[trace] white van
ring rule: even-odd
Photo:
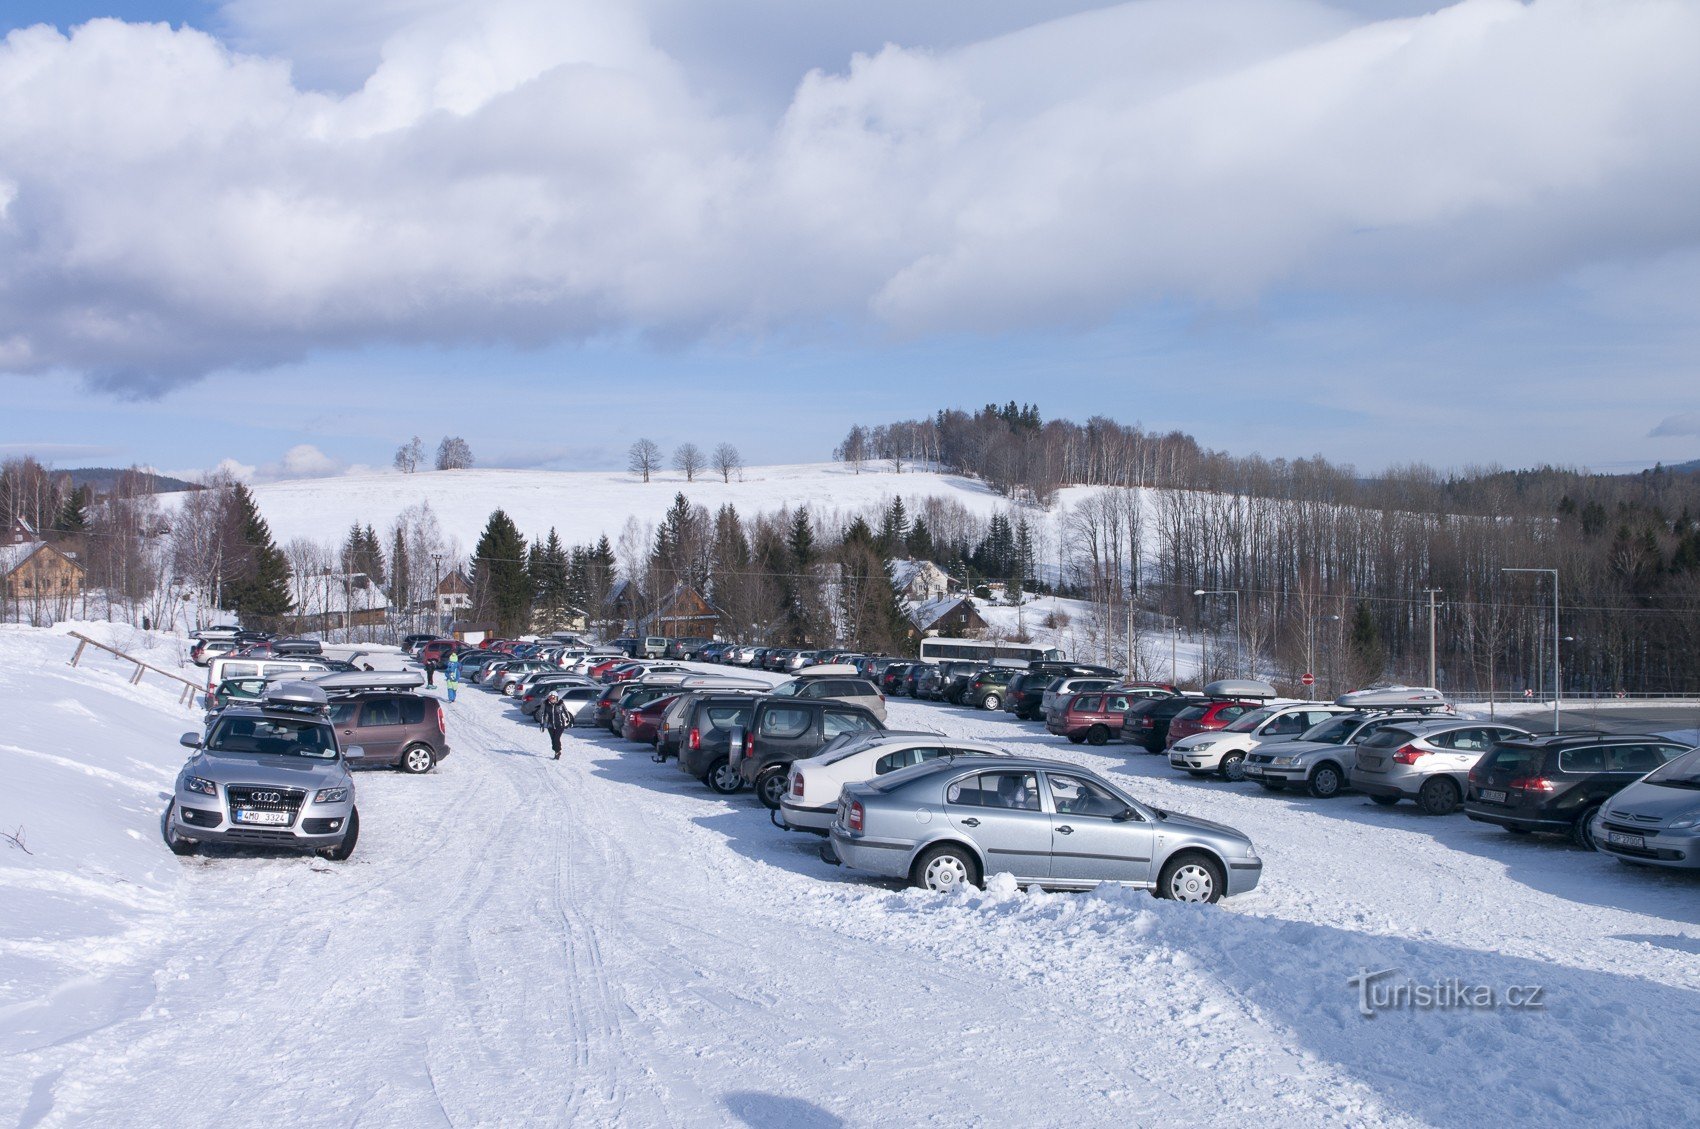
[[[326,663],[314,659],[269,657],[230,658],[221,656],[212,659],[208,664],[209,676],[206,691],[209,698],[224,680],[231,678],[273,677],[280,674],[314,672],[324,672],[330,669]]]

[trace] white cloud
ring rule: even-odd
[[[242,54],[202,32],[97,20],[64,37],[46,26],[12,33],[0,48],[0,185],[15,185],[0,222],[0,364],[17,372],[71,368],[119,390],[144,393],[221,368],[261,368],[321,350],[371,344],[539,343],[636,331],[674,339],[853,323],[914,334],[1092,323],[1149,300],[1248,308],[1285,289],[1444,293],[1539,281],[1607,262],[1617,271],[1700,241],[1700,153],[1700,9],[1681,0],[1469,0],[1430,16],[1372,22],[1308,0],[1150,0],[1019,27],[1006,3],[974,25],[989,37],[943,47],[894,44],[798,76],[782,114],[729,110],[705,48],[663,50],[680,5],[551,0],[384,0],[371,6],[340,53],[310,32],[324,0],[238,0],[225,13],[238,43],[290,43],[348,80],[331,94],[302,88],[285,58]],[[866,44],[869,23],[827,24],[793,58]]]
[[[1648,437],[1683,437],[1700,436],[1700,412],[1686,412],[1666,417],[1648,433]]]

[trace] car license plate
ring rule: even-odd
[[[1480,794],[1482,800],[1486,802],[1497,803],[1505,803],[1507,799],[1507,793],[1503,791],[1491,790],[1483,790]]]
[[[1262,767],[1254,765],[1245,765],[1243,769],[1245,776],[1252,777],[1263,776],[1264,770]]]
[[[1606,837],[1608,842],[1618,845],[1636,848],[1644,848],[1646,843],[1642,835],[1627,834],[1618,832],[1608,832]]]
[[[279,811],[264,811],[239,809],[234,813],[238,822],[277,825],[286,825],[289,821],[289,813]]]

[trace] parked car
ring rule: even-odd
[[[1686,869],[1700,868],[1700,750],[1693,750],[1676,757],[1620,791],[1600,811],[1593,821],[1592,834],[1596,848],[1627,862]]]
[[[1043,692],[1040,710],[1047,723],[1053,715],[1066,707],[1068,697],[1080,692],[1104,690],[1116,684],[1117,678],[1110,676],[1093,675],[1089,676],[1062,676],[1053,680]]]
[[[681,694],[675,689],[673,693],[664,695],[639,706],[625,709],[620,735],[626,740],[653,745],[657,743],[662,715]]]
[[[1246,755],[1243,774],[1270,792],[1303,785],[1314,798],[1330,798],[1349,789],[1349,774],[1356,764],[1357,746],[1387,726],[1436,720],[1435,715],[1422,713],[1353,711],[1335,716],[1307,730],[1296,739],[1264,742]]]
[[[212,658],[208,664],[207,696],[209,700],[220,684],[232,679],[259,677],[274,681],[282,677],[329,671],[328,661],[322,659],[257,657],[239,658],[227,655]]]
[[[969,683],[975,675],[986,668],[985,663],[968,660],[950,660],[939,664],[937,681],[932,687],[930,696],[936,700],[959,704]]]
[[[358,841],[359,819],[350,761],[364,759],[362,747],[340,745],[327,712],[327,698],[319,687],[300,682],[286,682],[273,687],[259,704],[233,706],[220,714],[206,733],[184,732],[179,742],[193,753],[179,772],[162,823],[163,838],[175,855],[191,855],[204,843],[229,843],[313,851],[333,860],[347,860]]]
[[[741,779],[754,787],[758,798],[770,809],[777,810],[783,798],[789,766],[793,761],[813,755],[828,741],[845,731],[886,729],[884,725],[869,709],[832,700],[764,697],[755,701],[749,725],[740,733],[731,735]]]
[[[216,712],[235,702],[246,703],[258,702],[274,680],[259,676],[227,678],[209,695],[205,704],[209,713]]]
[[[1174,697],[1149,699],[1133,703],[1123,718],[1122,740],[1135,745],[1150,754],[1161,754],[1167,745],[1169,729],[1174,717],[1196,706],[1201,700],[1197,694],[1183,692]]]
[[[1007,684],[1002,709],[1023,720],[1042,719],[1043,694],[1046,688],[1060,676],[1030,669],[1025,671],[1019,671]]]
[[[361,767],[393,766],[413,775],[428,772],[450,754],[442,702],[436,698],[405,691],[379,689],[353,692],[332,692],[329,697],[329,717],[343,746],[358,745],[365,749]]]
[[[904,693],[904,677],[913,664],[905,661],[899,661],[888,664],[875,682],[888,697],[899,696]]]
[[[601,688],[595,685],[546,683],[536,686],[521,699],[521,709],[526,716],[535,718],[550,692],[557,693],[565,703],[576,726],[577,715],[585,706],[593,704],[601,692]]]
[[[1245,713],[1220,729],[1198,733],[1176,741],[1169,748],[1170,765],[1196,776],[1215,774],[1229,781],[1243,781],[1245,758],[1249,752],[1267,742],[1295,739],[1307,731],[1337,715],[1349,712],[1346,708],[1324,703],[1301,702],[1268,704]]]
[[[749,727],[757,698],[747,694],[709,693],[697,698],[683,722],[683,733],[679,748],[679,768],[717,793],[728,794],[738,791],[744,784],[737,766],[730,757],[730,737],[735,732],[740,734]]]
[[[713,642],[712,637],[690,636],[669,638],[660,657],[677,660],[687,660],[693,658],[701,648],[708,646]]]
[[[610,713],[608,728],[614,736],[622,735],[628,718],[631,713],[659,699],[676,695],[683,690],[677,683],[649,683],[626,684],[626,690],[616,698]]]
[[[829,744],[812,757],[793,762],[789,771],[787,786],[781,806],[781,819],[788,828],[826,833],[836,818],[838,800],[844,785],[864,781],[942,756],[1006,756],[1004,750],[990,743],[932,734],[869,733],[848,735],[846,740]]]
[[[1466,793],[1469,773],[1481,756],[1499,742],[1529,736],[1528,730],[1504,724],[1453,719],[1388,726],[1358,745],[1357,762],[1349,777],[1351,786],[1381,805],[1392,805],[1403,799],[1413,799],[1425,814],[1442,815],[1457,811]]]
[[[213,658],[224,656],[238,649],[238,644],[234,637],[209,637],[198,639],[192,644],[189,654],[191,661],[198,666],[207,666]]]
[[[937,891],[981,883],[987,874],[1008,871],[1020,882],[1073,890],[1112,882],[1153,889],[1162,897],[1206,903],[1256,887],[1263,865],[1248,837],[1232,828],[1145,805],[1095,773],[1075,765],[1038,758],[951,757],[935,759],[873,780],[844,786],[830,835],[833,854],[847,867]]]
[[[1549,735],[1502,741],[1483,755],[1469,773],[1464,812],[1470,819],[1500,826],[1516,834],[1539,832],[1565,835],[1582,848],[1595,849],[1593,822],[1603,804],[1642,777],[1689,751],[1689,747],[1655,735],[1589,734]],[[1647,835],[1636,830],[1642,840],[1643,849]]]
[[[981,669],[970,676],[957,698],[958,704],[991,711],[1001,711],[1010,681],[1021,672],[1011,667],[990,667]]]
[[[1264,703],[1260,700],[1204,699],[1175,714],[1170,722],[1166,747],[1171,748],[1187,737],[1200,733],[1224,728],[1245,714],[1261,707]]]
[[[857,677],[833,676],[797,677],[772,689],[772,697],[791,697],[809,700],[830,699],[854,704],[865,708],[883,723],[886,719],[887,713],[884,695],[868,680]]]
[[[929,700],[936,699],[942,676],[942,672],[937,664],[921,663],[916,665],[906,677],[906,690],[910,698],[918,700]]]
[[[1047,732],[1066,737],[1073,744],[1085,742],[1099,747],[1121,735],[1126,714],[1137,704],[1147,699],[1144,695],[1131,691],[1111,688],[1106,690],[1080,692],[1068,696],[1059,710],[1052,713],[1046,724]]]

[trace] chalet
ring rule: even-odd
[[[696,637],[714,637],[721,624],[721,613],[709,603],[691,586],[679,583],[660,598],[651,612],[637,621],[634,633],[640,636],[652,635],[673,638]]]
[[[283,617],[290,629],[296,631],[326,631],[344,628],[385,625],[392,609],[391,601],[381,588],[364,573],[338,573],[328,571],[320,573],[291,576],[293,610]]]
[[[920,604],[943,598],[960,587],[960,583],[930,560],[898,559],[890,562],[893,585],[900,598],[911,603]]]
[[[7,529],[0,536],[0,546],[14,546],[37,543],[45,540],[23,516],[15,516]]]
[[[438,616],[445,617],[471,608],[473,604],[471,583],[459,569],[453,570],[438,583],[435,595],[435,611]]]
[[[640,614],[643,596],[636,584],[626,579],[618,579],[611,586],[603,602],[602,617],[604,621],[622,625],[634,623]]]
[[[549,608],[539,605],[533,608],[532,623],[532,632],[540,634],[570,632],[584,632],[588,630],[589,622],[588,615],[583,609],[572,606],[557,608]]]
[[[76,555],[40,540],[15,541],[8,538],[7,542],[0,545],[0,575],[5,597],[10,600],[73,599],[82,594],[86,570],[76,559]]]
[[[971,599],[965,596],[946,596],[916,605],[909,614],[911,628],[909,633],[912,638],[931,636],[964,637],[975,637],[984,633],[988,626]]]

